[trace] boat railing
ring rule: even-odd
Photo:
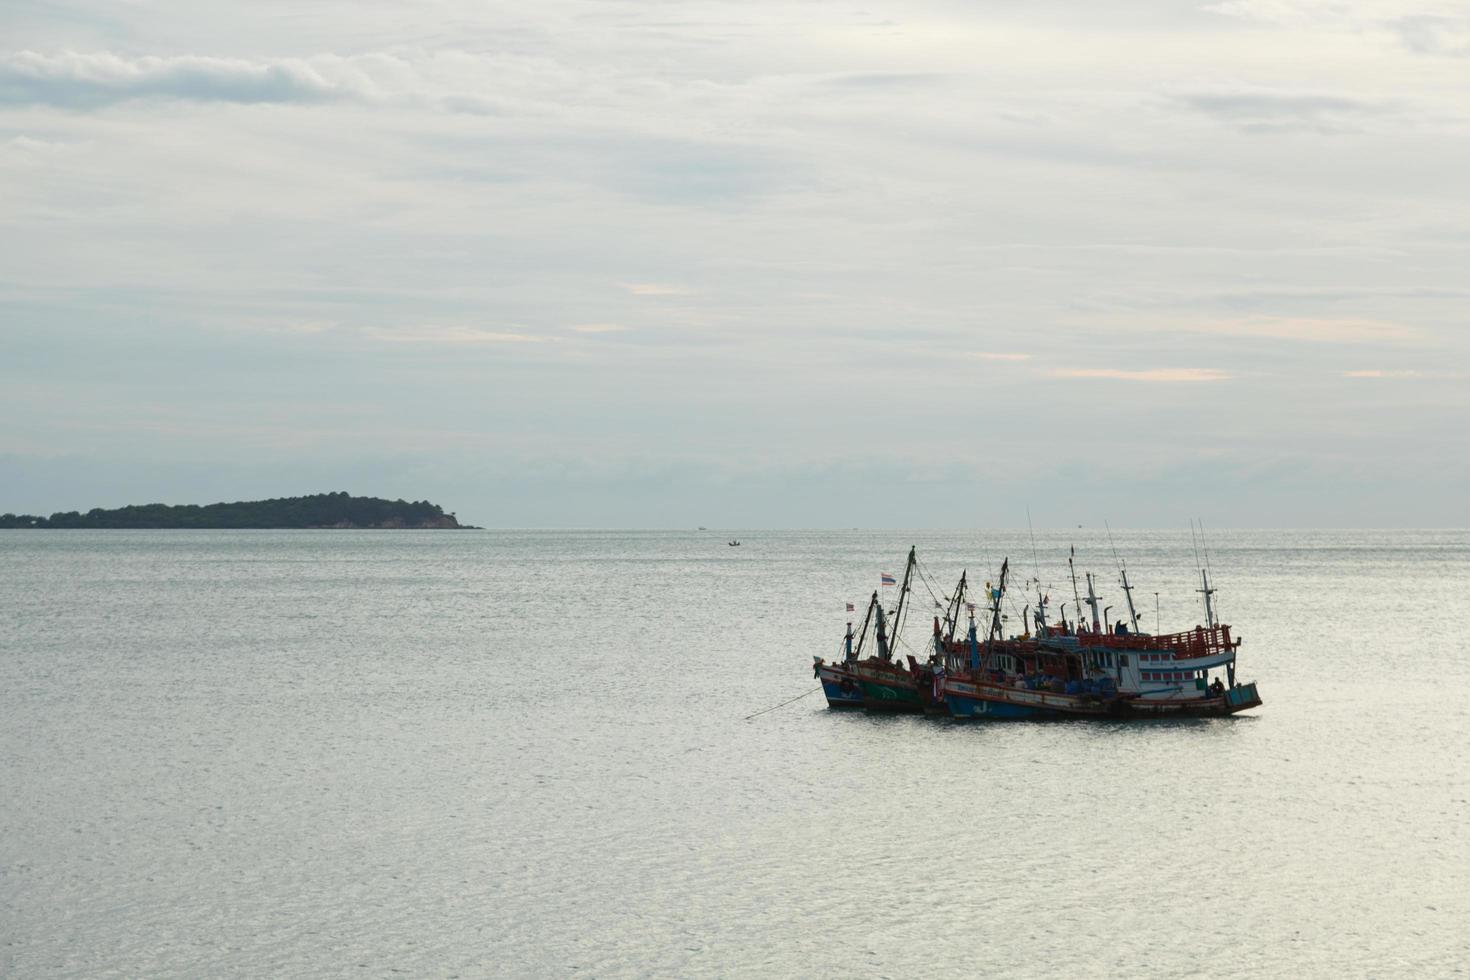
[[[1239,646],[1239,640],[1232,640],[1229,626],[1224,624],[1213,627],[1198,626],[1192,630],[1169,634],[1153,635],[1103,633],[1078,635],[1084,646],[1124,651],[1145,651],[1172,652],[1174,659],[1191,659],[1232,650]]]

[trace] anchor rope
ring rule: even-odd
[[[762,710],[747,716],[742,720],[749,720],[755,717],[779,708],[808,696],[823,688],[820,685],[800,695],[782,702],[769,708]]]

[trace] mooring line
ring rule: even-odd
[[[747,720],[784,706],[805,697],[823,688],[820,685],[802,694],[776,705],[747,716],[742,720]]]

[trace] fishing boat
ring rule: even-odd
[[[816,657],[814,667],[831,707],[946,715],[962,719],[1012,719],[1225,717],[1263,704],[1255,684],[1236,681],[1236,653],[1242,642],[1216,617],[1207,567],[1199,569],[1207,624],[1171,634],[1151,635],[1140,632],[1125,564],[1118,562],[1130,619],[1110,626],[1092,575],[1086,575],[1087,598],[1082,598],[1073,559],[1069,557],[1077,621],[1069,624],[1063,603],[1059,625],[1048,621],[1049,598],[1037,577],[1034,606],[1027,602],[1023,635],[1003,638],[1001,609],[1010,574],[1008,559],[1002,563],[997,587],[986,583],[990,624],[984,641],[979,640],[974,603],[965,603],[968,582],[964,572],[946,607],[934,620],[931,654],[924,664],[908,654],[906,664],[894,656],[917,563],[912,547],[891,621],[874,591],[862,629],[855,635],[849,622],[842,662],[829,664]],[[876,625],[876,652],[870,657],[861,657],[870,623]],[[961,608],[969,609],[969,626],[963,638],[956,639]],[[1091,613],[1091,625],[1085,621],[1084,604]],[[885,586],[895,580],[884,574]]]
[[[871,607],[875,613],[876,631],[876,655],[863,659],[855,659],[852,666],[862,692],[864,708],[872,712],[922,713],[923,708],[918,689],[918,665],[911,656],[905,665],[893,654],[892,641],[900,636],[916,561],[916,550],[911,546],[892,619],[892,633],[882,604],[877,602]]]
[[[1029,647],[990,648],[979,672],[945,678],[946,699],[954,716],[1007,718],[1106,717],[1225,717],[1263,704],[1254,682],[1238,683],[1235,674],[1236,653],[1241,641],[1232,638],[1230,626],[1216,622],[1207,569],[1200,570],[1208,626],[1161,636],[1140,633],[1125,565],[1120,562],[1121,583],[1125,593],[1132,630],[1121,622],[1111,629],[1098,613],[1099,600],[1092,575],[1087,575],[1087,606],[1092,614],[1092,628],[1080,620],[1074,628],[1055,628],[1046,623],[1047,596],[1036,596],[1036,638]],[[1001,590],[1003,595],[1006,571],[1003,565]],[[1079,614],[1084,601],[1076,594]],[[998,617],[999,594],[994,607]]]
[[[1132,717],[1222,717],[1262,705],[1255,682],[1237,683],[1236,653],[1242,641],[1231,636],[1231,627],[1217,621],[1212,598],[1216,590],[1211,586],[1207,568],[1199,569],[1207,624],[1193,629],[1164,635],[1146,635],[1138,630],[1126,569],[1121,570],[1132,630],[1121,624],[1110,630],[1078,634],[1077,645],[1091,661],[1114,675],[1127,714]]]
[[[826,663],[818,656],[814,665],[814,675],[820,680],[829,707],[836,709],[863,708],[863,698],[855,676],[846,663]]]
[[[821,683],[829,708],[840,709],[863,708],[863,695],[852,666],[862,647],[854,648],[854,631],[849,621],[844,641],[842,660],[828,664],[822,657],[814,656],[813,674]],[[875,591],[860,636],[866,635],[869,620],[877,603],[877,594]]]
[[[1116,687],[1089,669],[1084,657],[1076,650],[1046,648],[1029,636],[1007,640],[1001,638],[1001,600],[1005,596],[1010,567],[1007,559],[1002,565],[999,586],[990,588],[990,627],[983,647],[978,641],[975,623],[971,619],[967,658],[945,674],[943,693],[951,717],[966,719],[1042,719],[1068,717],[1108,717],[1119,713]],[[1045,619],[1046,597],[1037,596],[1038,633],[1046,636],[1050,631]]]
[[[891,640],[901,628],[916,562],[916,551],[911,547],[897,603],[890,619],[875,590],[872,596],[862,628],[856,635],[856,646],[850,622],[845,643],[845,656],[841,663],[828,663],[821,658],[814,658],[814,674],[822,683],[829,707],[842,708],[855,706],[854,701],[869,711],[885,713],[921,713],[925,709],[919,694],[920,667],[912,656],[906,665],[894,656]],[[875,650],[869,657],[862,656],[870,625],[874,626]],[[892,584],[894,580],[885,574],[883,578],[884,585]]]
[[[938,615],[934,618],[932,644],[933,652],[924,664],[912,664],[917,674],[916,687],[923,712],[928,715],[948,716],[950,712],[945,697],[945,684],[950,672],[964,662],[965,643],[955,639],[961,608],[974,609],[973,604],[966,602],[968,591],[967,572],[962,571],[959,581],[944,610],[943,621]],[[972,614],[968,642],[974,645],[974,625]]]

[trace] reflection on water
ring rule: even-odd
[[[861,602],[913,544],[935,580],[986,579],[1008,554],[1023,577],[1032,573],[1026,532],[739,532],[740,550],[726,547],[732,532],[5,532],[0,544],[0,970],[11,976],[377,974],[913,975],[917,973],[1322,976],[1452,972],[1466,963],[1470,862],[1470,707],[1457,693],[1469,656],[1456,634],[1470,619],[1470,536],[1463,532],[1215,532],[1210,539],[1223,616],[1243,638],[1242,677],[1259,681],[1265,707],[1235,719],[985,724],[826,711],[819,693],[748,721],[744,717],[810,688],[810,658],[837,649],[848,601]],[[1188,533],[1118,533],[1145,628],[1178,629],[1200,622]],[[1037,533],[1043,574],[1062,595],[1068,545],[1099,578],[1106,603],[1122,605],[1105,534]],[[918,650],[928,627],[926,611],[907,642]]]

